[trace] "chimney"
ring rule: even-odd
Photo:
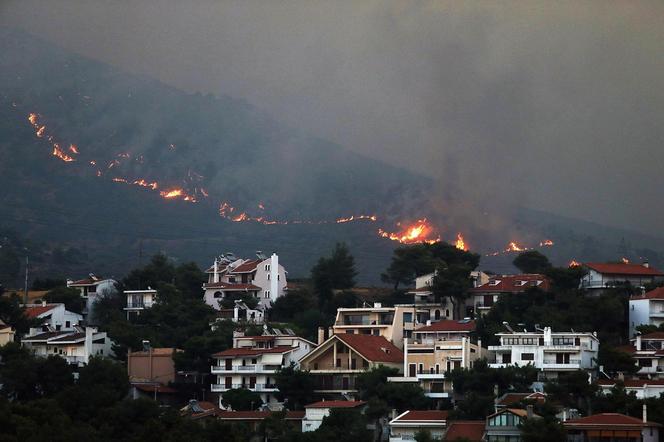
[[[636,342],[635,344],[637,352],[642,350],[642,345],[641,334],[639,333],[637,333],[636,338]]]
[[[318,345],[322,344],[325,340],[325,331],[324,327],[318,327]]]
[[[218,260],[219,259],[215,258],[214,263],[214,267],[213,271],[214,271],[213,281],[214,283],[218,283],[219,282],[218,265]]]
[[[527,408],[527,418],[529,419],[533,417],[533,405],[528,405]]]
[[[270,260],[270,301],[277,299],[279,292],[279,261],[277,253],[272,253]]]
[[[647,405],[644,403],[642,407],[642,415],[643,423],[647,423],[648,422],[647,417]]]

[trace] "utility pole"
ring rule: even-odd
[[[24,291],[24,304],[27,305],[29,300],[28,297],[28,285],[29,265],[29,259],[27,255],[26,254],[25,268],[25,272]]]

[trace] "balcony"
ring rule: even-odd
[[[570,359],[569,362],[565,362],[561,363],[554,360],[545,360],[541,365],[541,369],[546,370],[577,370],[582,368],[580,359]]]
[[[320,376],[317,380],[317,384],[314,389],[317,391],[327,391],[342,392],[355,391],[355,380],[352,376],[344,378],[340,376]]]
[[[251,391],[258,392],[274,392],[278,391],[276,384],[261,384],[257,383],[253,385],[247,383],[243,384],[230,384],[230,387],[227,387],[226,384],[211,384],[211,392],[222,393],[231,389],[247,389]]]
[[[649,316],[655,318],[664,318],[664,309],[660,308],[656,309],[651,309],[649,313]]]
[[[281,366],[272,365],[254,364],[249,365],[234,365],[227,369],[225,365],[215,365],[211,366],[211,373],[214,374],[246,373],[274,373]]]
[[[143,302],[128,302],[126,308],[125,307],[126,310],[135,309],[137,310],[146,308],[146,304]]]

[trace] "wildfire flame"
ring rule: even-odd
[[[72,162],[76,160],[72,157],[71,157],[61,150],[58,144],[56,142],[53,146],[53,148],[52,155],[55,156],[65,162]]]
[[[42,137],[43,137],[46,126],[40,126],[36,132],[37,137],[41,138]]]
[[[440,241],[440,237],[434,238],[429,237],[433,232],[433,228],[426,219],[422,219],[407,227],[400,232],[392,233],[394,232],[388,232],[382,229],[378,229],[378,234],[382,237],[405,244],[410,244],[424,242],[430,244],[432,244]]]
[[[624,257],[621,258],[621,259],[624,264],[629,264],[630,262],[630,260]]]
[[[335,222],[339,224],[362,220],[368,220],[373,222],[377,221],[377,216],[373,215],[354,215],[349,217],[336,219]]]
[[[517,242],[511,241],[513,242],[510,242],[505,250],[505,252],[519,252],[527,250],[527,248],[523,247],[516,243]]]
[[[168,199],[175,198],[179,197],[183,195],[183,193],[182,189],[172,189],[174,190],[166,191],[161,191],[160,194],[163,197]]]
[[[69,149],[70,152],[74,154],[79,154],[79,152],[77,146],[73,144],[70,144]]]
[[[37,114],[33,113],[31,113],[28,115],[28,119],[31,124],[31,125],[35,126],[37,123]]]
[[[464,251],[468,251],[468,247],[461,233],[458,233],[456,238],[455,247],[460,250]]]
[[[554,243],[553,241],[549,239],[545,239],[539,243],[540,247],[550,247],[554,245]]]
[[[568,267],[572,268],[573,267],[577,267],[581,266],[581,263],[577,262],[577,261],[573,259],[569,262]]]
[[[156,182],[149,182],[143,179],[133,181],[133,184],[144,187],[150,188],[155,191],[158,187],[158,183]]]

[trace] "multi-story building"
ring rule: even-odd
[[[487,282],[470,289],[470,292],[473,306],[473,310],[476,316],[486,314],[498,300],[501,295],[510,294],[523,293],[530,289],[535,288],[544,291],[549,291],[551,286],[549,278],[541,274],[517,274],[513,275],[492,275]]]
[[[12,327],[6,324],[0,319],[0,347],[10,342],[14,342],[15,331]]]
[[[125,290],[124,293],[126,297],[126,306],[124,309],[127,313],[127,320],[129,320],[133,317],[139,316],[143,310],[151,308],[157,299],[157,291],[148,287],[148,289],[142,290]]]
[[[662,424],[647,421],[646,405],[643,405],[643,415],[641,419],[616,413],[603,413],[565,421],[563,424],[567,433],[567,442],[604,441],[641,442],[655,442],[659,441],[659,432]]]
[[[636,328],[640,325],[652,325],[659,326],[664,324],[664,287],[660,287],[640,295],[632,296],[629,301],[629,337],[635,336]]]
[[[503,409],[487,417],[485,429],[485,442],[521,442],[521,431],[520,427],[527,419],[542,418],[534,413],[532,406],[528,406],[527,410],[521,409],[509,408]]]
[[[664,273],[652,267],[651,268],[647,262],[642,264],[616,263],[584,263],[583,265],[588,271],[586,275],[580,280],[580,288],[599,294],[604,290],[608,288],[630,285],[634,287],[641,287],[654,282],[664,280]]]
[[[415,281],[415,288],[406,293],[414,296],[414,301],[416,304],[429,303],[441,305],[440,303],[436,303],[433,294],[433,282],[436,272],[433,272],[417,277]],[[489,282],[490,276],[486,273],[482,271],[472,271],[470,277],[472,281],[473,287],[478,287]],[[445,316],[451,318],[449,314]]]
[[[383,336],[360,334],[334,334],[310,353],[300,360],[300,367],[316,376],[317,382],[316,392],[325,395],[338,397],[356,392],[355,379],[358,374],[376,367],[383,366],[395,368],[401,373],[403,366],[403,352]]]
[[[106,333],[97,331],[97,329],[92,327],[77,327],[69,331],[50,331],[42,332],[35,329],[31,329],[32,333],[22,338],[22,344],[27,348],[31,349],[36,356],[47,357],[52,355],[61,357],[71,364],[79,366],[87,364],[92,356],[108,357],[113,355],[112,348],[113,343]]]
[[[472,335],[475,330],[475,322],[468,319],[459,321],[445,320],[416,329],[413,333],[413,338],[404,338],[403,376],[387,378],[391,382],[399,382],[418,383],[422,388],[427,396],[433,398],[448,398],[453,387],[447,378],[448,373],[457,368],[472,368],[474,361],[487,356],[487,352]]]
[[[631,339],[631,346],[620,348],[623,350],[630,353],[635,360],[639,368],[637,376],[664,379],[664,332],[655,332],[643,335],[637,332],[635,337]]]
[[[67,282],[67,287],[75,288],[79,290],[81,296],[86,302],[83,313],[86,318],[93,314],[94,304],[103,297],[111,294],[115,292],[117,283],[115,280],[102,278],[91,273],[88,278],[75,281],[68,279]]]
[[[287,282],[286,277],[287,273],[282,265],[280,265],[278,256],[275,252],[268,258],[257,252],[258,259],[253,260],[236,258],[230,254],[215,259],[214,263],[206,272],[208,276],[208,282],[203,285],[205,302],[217,310],[221,310],[220,301],[234,295],[250,295],[257,299],[260,310],[269,309],[276,300],[285,293]]]
[[[83,316],[65,309],[65,304],[61,303],[56,303],[48,304],[44,301],[38,304],[28,304],[25,308],[25,314],[27,318],[40,320],[41,331],[71,331],[82,322]]]
[[[275,381],[276,370],[295,364],[297,366],[299,360],[315,348],[315,344],[303,338],[279,332],[279,334],[256,336],[247,336],[235,335],[233,348],[211,355],[216,362],[211,368],[212,375],[216,375],[216,383],[211,386],[212,393],[220,393],[219,400],[220,408],[223,398],[223,393],[231,389],[245,388],[258,393],[265,404],[272,405],[279,404],[276,395],[278,391]]]
[[[522,366],[531,365],[539,370],[542,378],[548,379],[557,377],[560,372],[579,370],[595,370],[599,347],[599,341],[595,333],[579,332],[553,332],[549,326],[535,332],[522,331],[524,332],[511,331],[506,333],[497,333],[496,336],[500,338],[500,345],[494,346],[489,346],[489,351],[494,354],[495,358],[494,362],[490,363],[490,367],[497,368],[512,365]]]
[[[339,308],[332,329],[332,334],[353,334],[381,336],[400,348],[403,346],[403,337],[411,337],[415,329],[429,321],[432,317],[436,320],[446,319],[450,313],[449,308],[446,312],[440,305],[419,304],[397,305],[393,307],[384,307],[379,303],[374,303],[373,307],[349,308]]]
[[[431,436],[433,440],[442,440],[446,432],[448,416],[448,411],[444,410],[407,410],[396,417],[389,422],[390,433],[389,434],[389,442],[395,442],[412,441],[416,440],[416,434],[421,431],[427,431]]]

